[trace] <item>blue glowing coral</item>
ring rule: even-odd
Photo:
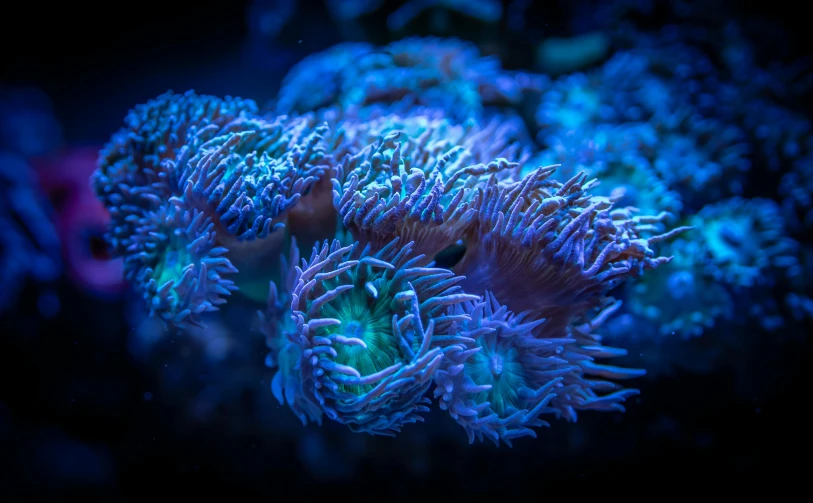
[[[48,207],[44,195],[38,191],[32,170],[23,158],[9,152],[0,151],[0,286],[0,314],[14,306],[19,293],[28,280],[43,284],[55,281],[62,272],[62,261],[60,244],[56,230],[51,221]],[[58,302],[54,296],[42,296],[38,305],[43,315],[52,316],[58,307]]]
[[[319,144],[327,126],[310,128],[306,119],[288,119],[282,116],[273,121],[254,120],[245,122],[239,131],[222,134],[209,139],[196,137],[198,147],[183,146],[176,160],[167,162],[171,180],[177,178],[177,190],[182,191],[186,202],[215,215],[218,228],[224,234],[238,241],[249,241],[266,238],[274,231],[282,227],[284,214],[296,204],[302,193],[310,188],[325,168],[318,163],[324,158],[324,149]]]
[[[540,150],[534,158],[520,106],[526,97],[547,87],[546,78],[503,70],[496,59],[481,56],[475,45],[455,39],[412,38],[379,48],[366,44],[344,44],[305,59],[287,75],[273,110],[262,116],[251,101],[169,94],[136,109],[103,154],[93,187],[113,215],[111,243],[125,259],[126,273],[155,316],[185,330],[193,329],[237,291],[228,308],[257,310],[260,296],[267,302],[259,311],[259,328],[265,339],[272,395],[304,424],[328,418],[359,432],[393,436],[406,424],[421,420],[431,404],[430,391],[470,437],[508,444],[546,424],[545,416],[574,420],[580,410],[622,411],[624,400],[638,392],[616,383],[644,372],[600,363],[625,351],[603,346],[597,330],[619,306],[608,294],[629,279],[644,281],[651,272],[669,271],[664,242],[687,229],[673,226],[693,185],[681,183],[682,170],[664,172],[659,162],[670,139],[697,126],[679,112],[700,100],[693,92],[663,113],[656,98],[691,79],[713,87],[706,74],[658,74],[665,63],[642,56],[628,79],[617,68],[557,82],[552,93],[573,91],[574,112],[551,106],[551,93],[538,109]],[[720,139],[694,137],[692,147],[702,149]],[[613,82],[624,96],[609,96],[602,78]],[[767,230],[759,243],[777,242]],[[767,262],[782,265],[784,253]],[[638,95],[645,84],[652,95]]]
[[[482,56],[475,45],[458,39],[424,38],[406,38],[381,48],[359,43],[346,43],[337,45],[324,52],[307,57],[293,68],[284,78],[276,108],[282,113],[313,111],[331,105],[339,105],[343,108],[395,102],[409,96],[419,104],[441,109],[451,118],[461,120],[482,115],[484,105],[517,104],[525,92],[535,91],[543,87],[545,79],[524,73],[509,72],[501,69],[499,61],[494,58]]]
[[[475,293],[490,291],[514,312],[530,311],[557,326],[566,326],[575,316],[599,305],[607,292],[625,279],[667,263],[668,257],[657,257],[650,245],[683,232],[683,227],[659,234],[662,222],[670,215],[666,213],[650,216],[633,216],[628,209],[613,209],[612,204],[603,198],[593,199],[588,191],[595,184],[579,174],[562,184],[549,179],[555,168],[539,168],[516,183],[499,186],[493,178],[483,191],[476,218],[477,222],[465,238],[470,243],[463,258],[453,269],[466,277],[463,288]]]
[[[174,197],[141,219],[125,255],[125,272],[127,277],[143,295],[151,314],[179,327],[201,326],[200,317],[202,313],[215,311],[236,288],[233,282],[225,277],[238,271],[225,256],[227,249],[217,245],[215,227],[211,218],[201,211],[190,207],[181,199]]]
[[[393,435],[405,424],[421,420],[418,414],[428,410],[429,401],[423,396],[430,386],[433,376],[444,360],[444,351],[463,341],[452,329],[455,317],[445,315],[450,307],[475,297],[461,292],[453,273],[444,269],[418,266],[423,256],[413,255],[411,243],[400,245],[398,238],[373,254],[368,247],[355,253],[356,245],[342,247],[338,240],[315,247],[310,258],[297,272],[291,305],[297,333],[296,339],[302,350],[301,370],[302,386],[305,396],[321,407],[327,416],[357,431],[386,435]]]
[[[289,253],[290,261],[282,256],[281,265],[284,288],[279,290],[274,282],[270,282],[270,289],[266,309],[258,312],[261,330],[266,339],[266,345],[270,349],[265,362],[267,366],[275,371],[271,383],[272,393],[282,406],[285,402],[304,425],[310,421],[321,424],[322,411],[317,404],[305,398],[302,391],[301,374],[302,349],[297,340],[296,326],[293,321],[291,309],[291,294],[295,287],[297,275],[297,265],[300,261],[299,251],[293,239]]]
[[[798,244],[787,236],[780,206],[772,200],[757,198],[750,199],[734,198],[706,206],[689,220],[689,224],[697,228],[708,257],[707,267],[715,279],[736,287],[749,287],[759,284],[771,284],[784,274],[792,274],[798,270],[798,262],[795,255],[798,250]]]
[[[499,155],[522,160],[528,154],[497,127],[489,128],[453,126],[444,120],[423,124],[409,136],[402,134],[403,128],[384,128],[380,140],[354,156],[347,156],[337,168],[333,184],[333,203],[344,225],[355,238],[378,249],[395,237],[414,242],[416,251],[431,257],[460,239],[472,222],[477,193],[475,188],[494,175],[506,180],[516,176],[520,164]]]
[[[258,109],[254,101],[228,97],[224,99],[189,92],[182,94],[166,93],[130,111],[125,120],[125,126],[113,135],[110,141],[100,153],[98,169],[91,178],[92,187],[111,215],[109,241],[115,255],[123,257],[129,244],[129,239],[143,214],[154,210],[171,195],[175,193],[163,162],[175,158],[179,151],[198,131],[224,128],[231,122],[257,113]]]

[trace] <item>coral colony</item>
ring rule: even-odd
[[[624,401],[638,392],[621,384],[646,372],[613,365],[609,361],[627,351],[602,345],[602,325],[620,310],[641,320],[663,322],[654,335],[697,335],[730,314],[737,292],[767,284],[798,268],[792,257],[796,243],[784,235],[783,209],[771,200],[740,198],[741,174],[749,168],[748,134],[736,125],[736,112],[703,111],[722,85],[710,62],[666,44],[619,52],[597,69],[556,78],[504,70],[496,59],[482,56],[474,45],[456,39],[408,38],[383,47],[347,42],[306,58],[288,73],[275,104],[263,111],[251,100],[169,92],[134,108],[103,151],[91,185],[112,216],[108,237],[112,251],[125,259],[125,276],[142,296],[150,314],[181,330],[197,327],[228,303],[257,304],[258,320],[245,320],[245,334],[263,334],[269,353],[263,356],[273,376],[270,392],[305,424],[330,419],[358,432],[392,436],[434,406],[448,412],[472,440],[510,444],[515,437],[532,436],[553,417],[575,422],[579,410],[624,411]],[[793,206],[804,221],[810,202],[797,195]]]

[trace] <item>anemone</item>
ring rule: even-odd
[[[575,422],[577,410],[623,411],[622,401],[638,392],[604,379],[626,379],[640,377],[645,371],[617,367],[596,363],[596,359],[626,355],[625,351],[599,345],[600,337],[592,333],[615,311],[620,303],[613,304],[602,311],[589,322],[563,330],[546,326],[547,320],[533,316],[528,312],[514,314],[488,291],[480,300],[455,306],[452,311],[455,315],[468,314],[471,319],[461,322],[460,334],[474,340],[473,348],[460,347],[448,354],[454,363],[436,374],[435,398],[440,397],[440,408],[447,411],[464,427],[470,441],[488,439],[498,445],[501,440],[511,447],[511,440],[526,436],[537,437],[534,428],[550,425],[539,416],[549,413]]]
[[[772,200],[759,198],[745,199],[736,197],[715,204],[706,206],[689,219],[689,223],[700,230],[707,257],[706,264],[707,272],[717,279],[735,287],[749,287],[759,284],[771,284],[782,274],[792,274],[798,271],[798,262],[795,255],[799,244],[786,235],[784,222],[779,205]]]
[[[174,159],[181,147],[200,131],[225,128],[231,123],[258,114],[258,108],[254,101],[228,97],[223,99],[211,96],[198,95],[191,91],[181,94],[175,94],[170,91],[131,110],[125,118],[125,126],[113,135],[111,139],[100,152],[98,168],[91,178],[91,184],[96,194],[111,214],[111,224],[108,239],[117,257],[125,254],[138,219],[146,213],[154,210],[175,192],[168,179],[168,173],[163,165],[164,160]]]
[[[562,380],[561,376],[577,368],[556,357],[563,344],[571,343],[573,339],[536,339],[531,332],[545,320],[525,319],[524,314],[515,315],[504,306],[500,305],[492,294],[487,293],[483,298],[457,305],[451,311],[454,315],[471,317],[460,324],[460,333],[474,340],[474,348],[458,347],[448,353],[453,365],[438,371],[435,377],[435,397],[440,399],[440,408],[447,411],[465,429],[470,443],[486,438],[498,445],[501,440],[510,446],[512,439],[528,436],[537,437],[533,428],[550,425],[538,416],[550,411],[548,405],[555,396],[555,388]]]
[[[297,268],[291,302],[297,342],[302,350],[301,369],[302,389],[305,396],[320,407],[329,418],[346,425],[353,431],[393,436],[405,424],[421,420],[420,413],[427,411],[428,398],[422,397],[431,384],[435,371],[443,365],[445,352],[466,344],[469,340],[456,334],[455,322],[467,319],[465,315],[446,314],[452,306],[477,297],[462,293],[457,283],[462,280],[446,269],[418,266],[422,256],[412,254],[412,243],[401,246],[397,238],[373,254],[369,247],[355,254],[358,243],[344,247],[336,240],[314,248],[310,259]]]
[[[289,119],[282,116],[271,122],[256,120],[247,122],[241,131],[228,133],[200,142],[197,148],[186,146],[180,149],[177,159],[168,163],[172,172],[176,174],[178,187],[187,201],[213,215],[219,232],[239,242],[251,241],[265,238],[279,227],[286,211],[295,206],[303,191],[310,189],[325,168],[319,164],[324,158],[325,152],[320,142],[328,126],[324,125],[310,130],[305,119]]]
[[[189,207],[182,198],[172,197],[164,204],[141,219],[124,258],[125,276],[144,297],[151,315],[182,329],[203,326],[200,319],[202,313],[215,311],[236,288],[231,280],[224,277],[238,272],[225,255],[228,249],[218,246],[214,222],[202,211]]]
[[[500,186],[492,176],[486,186],[479,189],[483,194],[478,199],[475,225],[471,226],[465,239],[470,243],[463,257],[453,270],[467,279],[462,283],[467,292],[482,294],[488,290],[515,312],[531,311],[534,316],[546,318],[555,326],[564,327],[576,315],[598,306],[606,293],[626,279],[669,262],[668,257],[656,257],[651,245],[681,232],[681,228],[661,234],[654,233],[670,215],[664,212],[656,216],[633,216],[630,209],[612,209],[612,204],[603,198],[591,198],[586,192],[596,181],[585,182],[585,175],[577,175],[563,184],[549,179],[555,168],[540,168],[525,176],[521,182]]]
[[[428,142],[429,135],[425,134],[414,140],[398,141],[402,136],[400,132],[393,132],[355,156],[346,156],[343,163],[338,166],[333,184],[333,202],[344,225],[356,239],[378,250],[396,237],[415,244],[415,252],[431,257],[458,241],[472,223],[474,199],[477,193],[474,188],[490,174],[509,180],[516,172],[519,165],[500,158],[487,164],[465,165],[471,154],[462,146],[449,147],[445,142]]]
[[[291,306],[291,293],[295,287],[296,271],[295,266],[300,262],[300,258],[296,240],[292,239],[288,260],[283,256],[280,261],[284,288],[280,292],[275,283],[271,280],[266,309],[258,312],[261,333],[265,336],[267,346],[269,350],[265,360],[266,366],[274,370],[271,386],[272,393],[281,405],[287,404],[304,426],[310,421],[321,425],[322,411],[316,404],[305,398],[303,394],[300,374],[302,354],[302,347],[296,342],[297,331],[292,319]]]

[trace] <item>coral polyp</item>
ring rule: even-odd
[[[397,132],[388,135],[370,148],[353,157],[346,157],[344,165],[339,165],[333,191],[334,205],[345,226],[355,238],[378,249],[396,237],[415,242],[415,252],[432,256],[456,242],[471,224],[476,193],[474,187],[489,174],[503,174],[506,178],[516,171],[517,165],[502,158],[489,163],[466,166],[464,162],[471,154],[463,147],[448,147],[444,144],[426,146],[426,141],[399,141],[401,134]]]
[[[133,236],[125,258],[125,272],[127,279],[136,285],[144,297],[151,314],[182,328],[200,326],[200,314],[215,311],[237,287],[226,276],[238,271],[225,256],[228,250],[217,245],[215,227],[211,219],[199,210],[188,207],[182,199],[172,198],[139,221],[139,226]]]
[[[478,204],[477,221],[467,238],[477,246],[468,246],[465,254],[454,270],[467,278],[463,288],[478,293],[488,290],[515,312],[531,311],[555,324],[565,326],[578,314],[598,306],[607,292],[625,279],[668,262],[668,257],[656,257],[649,244],[666,239],[682,231],[675,229],[664,234],[644,235],[658,228],[668,214],[664,213],[654,216],[634,216],[626,209],[612,209],[612,203],[602,198],[592,199],[587,192],[594,183],[579,174],[563,184],[549,179],[555,168],[540,168],[525,176],[521,182],[501,186],[492,178],[483,191],[482,201]]]
[[[181,94],[175,94],[170,91],[131,110],[125,119],[125,126],[115,134],[100,153],[97,171],[92,176],[91,183],[97,195],[111,213],[111,221],[109,239],[115,255],[124,256],[132,232],[139,218],[147,211],[155,210],[162,200],[175,193],[163,164],[165,160],[174,159],[180,149],[200,130],[225,128],[232,121],[257,114],[259,109],[254,101],[228,97],[224,99],[203,95],[198,95],[191,91]]]
[[[215,215],[219,230],[238,241],[249,241],[263,238],[284,225],[284,213],[294,207],[304,191],[309,190],[324,170],[318,163],[324,158],[324,149],[318,146],[327,127],[322,125],[311,131],[304,119],[289,120],[283,116],[271,122],[256,120],[248,121],[240,132],[230,132],[205,141],[195,138],[202,144],[196,149],[183,147],[176,160],[168,162],[169,169],[178,176],[178,190],[183,190],[185,199]]]
[[[451,331],[453,324],[445,312],[453,306],[474,297],[461,292],[454,275],[448,270],[417,266],[422,256],[412,256],[411,242],[401,246],[396,239],[377,252],[371,253],[368,247],[355,254],[356,245],[342,247],[338,240],[315,247],[310,259],[297,272],[291,305],[302,352],[301,371],[303,394],[322,407],[327,417],[347,425],[355,431],[389,435],[399,431],[404,424],[421,420],[419,413],[427,411],[429,402],[424,396],[443,360],[444,351],[464,340]]]
[[[704,208],[688,221],[702,231],[708,260],[709,273],[717,280],[736,287],[748,287],[758,284],[770,284],[783,274],[795,272],[798,262],[795,255],[799,244],[785,235],[784,222],[779,205],[770,200],[757,198],[751,199],[733,198]]]

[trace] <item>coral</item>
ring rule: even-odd
[[[526,157],[518,143],[506,141],[510,137],[496,121],[482,129],[476,125],[454,126],[443,120],[426,122],[420,120],[420,127],[392,127],[389,119],[380,134],[381,139],[371,147],[347,158],[338,167],[333,183],[333,200],[342,222],[355,238],[378,249],[395,237],[414,242],[416,252],[432,257],[457,241],[471,224],[476,192],[474,188],[493,173],[505,179],[515,176],[519,163],[508,161],[504,156],[522,160]],[[400,132],[404,130],[415,133],[411,138]]]
[[[199,318],[202,313],[215,311],[236,288],[231,280],[223,277],[238,271],[224,255],[228,250],[216,244],[215,226],[211,218],[199,210],[191,208],[180,198],[174,197],[139,221],[139,226],[132,237],[125,258],[125,275],[143,295],[152,316],[156,316],[181,328],[202,326]]]
[[[285,402],[305,426],[310,421],[321,424],[322,411],[317,405],[304,397],[302,390],[300,371],[303,351],[296,339],[297,335],[296,327],[293,322],[291,310],[291,292],[295,289],[297,275],[296,266],[300,261],[299,251],[294,238],[289,251],[290,262],[283,256],[280,260],[285,289],[279,291],[275,283],[271,281],[266,310],[258,311],[261,331],[265,337],[267,346],[270,350],[266,358],[266,366],[275,370],[271,385],[272,393],[282,406]]]
[[[32,171],[23,158],[13,153],[0,151],[0,286],[0,313],[14,306],[22,289],[29,280],[45,285],[56,280],[62,272],[62,265],[60,243],[56,230],[50,219],[50,212],[45,198],[37,188]],[[55,296],[40,296],[39,307],[44,316],[52,316],[59,305]]]
[[[525,163],[523,174],[535,166],[562,164],[553,176],[558,180],[565,181],[579,173],[598,178],[600,182],[599,186],[592,190],[592,194],[608,197],[621,207],[630,206],[636,207],[644,214],[655,214],[662,210],[678,216],[683,205],[679,194],[671,190],[653,167],[648,156],[658,141],[657,132],[647,123],[628,123],[620,126],[602,124],[591,127],[585,127],[565,133],[550,135],[546,141],[548,148],[534,156],[532,162]]]
[[[750,199],[732,198],[706,207],[689,219],[689,224],[700,230],[708,259],[707,266],[709,273],[717,280],[736,287],[750,287],[758,284],[769,285],[782,275],[798,271],[796,255],[798,244],[786,235],[780,206],[772,200],[757,198]]]
[[[661,252],[672,257],[671,266],[656,270],[628,286],[628,304],[630,313],[650,323],[636,323],[634,330],[638,338],[658,338],[676,333],[683,337],[698,336],[715,325],[720,320],[727,320],[733,316],[734,304],[731,294],[707,270],[707,257],[700,242],[682,238],[663,246]],[[657,330],[656,334],[647,333],[648,327]],[[691,233],[698,233],[700,229],[695,229]]]
[[[454,307],[452,313],[459,316],[465,314],[471,317],[461,323],[461,333],[475,340],[475,349],[460,348],[449,354],[456,365],[437,371],[435,397],[440,397],[440,407],[448,411],[465,429],[471,442],[487,438],[497,444],[502,441],[510,446],[512,439],[527,436],[537,437],[533,428],[550,425],[539,416],[547,413],[575,420],[575,409],[623,410],[619,402],[637,393],[636,389],[622,390],[607,382],[592,381],[583,377],[585,371],[621,378],[639,377],[642,371],[625,370],[592,364],[593,356],[622,356],[626,352],[590,345],[587,357],[577,345],[579,339],[597,343],[588,333],[589,325],[573,329],[573,335],[562,333],[560,337],[552,337],[547,333],[545,318],[535,318],[527,313],[515,314],[500,304],[490,292],[483,297],[475,302],[470,301]],[[601,392],[613,390],[610,394],[596,395],[595,390]]]
[[[391,435],[399,431],[402,425],[420,420],[419,413],[427,411],[428,400],[423,396],[429,387],[434,373],[443,364],[443,352],[466,340],[451,331],[455,317],[444,315],[450,307],[477,297],[462,293],[456,283],[461,280],[445,269],[416,266],[422,256],[413,256],[411,243],[401,245],[397,238],[374,254],[368,248],[354,254],[357,244],[344,247],[337,241],[314,247],[311,257],[297,272],[291,305],[297,332],[296,339],[302,350],[301,369],[302,387],[306,397],[319,405],[329,418],[348,425],[354,431]]]
[[[421,420],[431,404],[429,388],[470,437],[511,444],[513,438],[535,435],[546,414],[574,422],[581,410],[623,411],[623,401],[637,392],[615,382],[644,375],[642,371],[603,364],[600,360],[626,353],[603,345],[597,331],[620,304],[608,295],[624,282],[664,271],[671,257],[660,255],[658,245],[687,229],[673,226],[683,198],[670,185],[682,172],[663,174],[655,164],[668,135],[685,134],[693,119],[675,113],[694,103],[694,95],[661,110],[657,100],[671,88],[650,86],[651,95],[640,96],[640,75],[661,83],[655,64],[641,55],[630,76],[608,66],[610,85],[597,73],[560,81],[591,109],[587,119],[542,103],[539,113],[546,121],[536,139],[547,148],[533,158],[525,101],[549,86],[545,78],[503,70],[495,58],[481,56],[475,45],[455,39],[411,38],[380,47],[345,43],[307,58],[289,72],[272,110],[261,115],[252,102],[170,94],[137,108],[104,152],[93,186],[114,219],[109,239],[124,258],[127,277],[146,301],[152,315],[185,332],[200,331],[205,320],[229,319],[245,329],[245,311],[257,312],[266,348],[272,396],[304,424],[328,418],[358,432],[394,436],[404,425]],[[604,84],[618,87],[622,97],[609,99]],[[713,139],[694,144],[714,150]],[[696,80],[712,85],[703,73]]]
[[[233,121],[256,114],[258,109],[254,101],[228,97],[224,99],[203,95],[196,95],[192,90],[180,95],[169,92],[134,108],[125,118],[125,126],[113,135],[110,141],[100,152],[98,168],[90,180],[96,194],[112,215],[108,240],[116,256],[124,256],[138,219],[148,212],[154,210],[174,192],[163,164],[164,160],[174,159],[178,152],[198,131],[225,128]]]
[[[304,112],[314,111],[327,106],[340,102],[340,96],[346,86],[345,82],[347,78],[344,73],[351,65],[375,51],[375,47],[366,43],[347,42],[333,46],[325,51],[308,56],[294,66],[283,78],[280,91],[276,101],[276,110],[281,113]]]
[[[685,230],[680,228],[661,234],[652,234],[669,215],[665,213],[654,216],[632,216],[629,209],[611,209],[613,204],[602,198],[594,199],[585,193],[595,184],[579,174],[563,184],[549,179],[555,168],[539,168],[517,183],[501,186],[492,179],[484,189],[476,217],[477,225],[472,226],[465,239],[470,243],[461,261],[453,269],[467,278],[462,285],[467,291],[479,294],[490,291],[514,312],[531,311],[533,316],[547,319],[553,326],[564,327],[578,314],[598,306],[606,293],[625,279],[668,262],[667,257],[656,257],[650,246]]]
[[[173,179],[177,178],[177,187],[187,201],[202,210],[214,215],[218,231],[238,242],[252,241],[266,238],[282,225],[281,219],[286,211],[294,207],[304,191],[309,190],[325,169],[319,163],[323,160],[325,152],[319,144],[327,127],[321,126],[311,129],[304,118],[290,119],[282,116],[270,122],[258,119],[244,123],[240,132],[230,132],[208,139],[196,136],[199,147],[183,146],[176,160],[165,163]]]
[[[410,95],[419,104],[441,109],[451,118],[459,121],[482,116],[484,105],[517,104],[524,93],[544,88],[544,78],[502,70],[498,59],[482,56],[475,45],[458,39],[424,38],[405,38],[379,48],[365,44],[347,43],[337,45],[324,52],[307,57],[293,68],[284,78],[276,109],[282,113],[312,111],[333,104],[346,108],[382,103],[394,103]],[[314,83],[318,83],[318,89],[313,89]]]
[[[679,193],[685,204],[698,207],[711,201],[743,193],[741,176],[751,168],[751,149],[745,130],[737,124],[730,104],[737,101],[725,95],[731,89],[720,83],[719,75],[711,61],[696,49],[672,40],[673,35],[667,34],[658,38],[646,37],[633,48],[618,52],[598,69],[563,76],[557,79],[543,95],[535,114],[538,144],[555,147],[570,135],[588,139],[611,126],[633,129],[650,128],[650,138],[637,147],[637,156],[647,161],[669,188]]]

